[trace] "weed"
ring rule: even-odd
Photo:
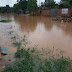
[[[7,33],[11,34],[15,31],[10,31]]]
[[[4,23],[12,21],[10,20],[0,20],[0,22],[4,22]]]
[[[10,38],[12,39],[16,39],[16,36],[12,37]]]
[[[0,58],[1,61],[3,59],[1,58]]]
[[[21,46],[21,42],[14,42],[13,45],[17,47],[20,47]]]
[[[54,57],[44,58],[46,59],[41,58],[38,54],[38,56],[32,53],[31,53],[29,49],[27,50],[26,51],[23,47],[22,49],[18,48],[16,54],[15,52],[15,57],[18,58],[20,58],[17,60],[16,59],[14,66],[9,66],[5,68],[2,72],[72,72],[72,60],[71,60],[68,58],[66,58],[62,56],[62,57],[58,59]],[[19,60],[21,58],[23,59]]]

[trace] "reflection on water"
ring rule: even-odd
[[[0,38],[1,36],[0,41],[1,39],[0,43],[1,43],[0,45],[2,45],[6,47],[7,47],[8,51],[11,53],[15,52],[16,50],[15,48],[11,46],[9,38],[7,32],[9,31],[13,31],[19,35],[23,36],[24,34],[28,35],[28,41],[30,42],[29,46],[31,47],[35,45],[38,45],[39,50],[40,48],[44,48],[47,49],[47,47],[52,48],[54,46],[56,48],[58,48],[65,51],[65,56],[70,56],[72,59],[72,23],[63,23],[59,22],[51,21],[49,17],[38,16],[34,17],[36,16],[32,17],[34,16],[27,16],[11,15],[6,15],[5,17],[9,18],[13,21],[9,23],[4,24],[6,23],[0,23]],[[9,29],[9,26],[12,26],[12,29]],[[7,44],[8,42],[8,46]]]

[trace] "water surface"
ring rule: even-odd
[[[13,55],[16,51],[16,47],[15,49],[13,45],[12,47],[11,41],[10,39],[12,35],[14,36],[16,34],[20,36],[22,36],[27,35],[28,39],[27,37],[29,43],[28,45],[29,47],[33,47],[34,45],[38,45],[38,49],[44,48],[44,49],[48,50],[48,46],[49,48],[53,48],[53,47],[57,49],[58,48],[64,51],[65,52],[64,54],[67,58],[67,56],[71,56],[69,57],[72,58],[72,23],[60,22],[56,21],[52,21],[51,22],[50,17],[40,16],[33,16],[35,17],[31,16],[24,16],[12,14],[10,14],[6,15],[8,14],[5,15],[2,17],[0,19],[11,19],[12,21],[8,23],[0,23],[0,46],[2,46],[6,47],[9,53],[9,54],[8,58],[12,58],[13,57],[12,53]],[[13,34],[9,34],[10,31],[14,31],[14,32]]]

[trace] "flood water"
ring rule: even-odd
[[[60,22],[56,21],[52,21],[51,22],[50,17],[42,16],[33,16],[35,17],[31,16],[26,16],[11,14],[6,15],[8,14],[4,15],[3,18],[1,15],[0,19],[8,19],[12,20],[11,22],[7,23],[0,23],[0,46],[3,46],[7,48],[9,55],[5,56],[10,59],[11,58],[12,58],[14,53],[15,53],[17,49],[13,46],[12,47],[11,40],[10,38],[15,35],[17,34],[18,36],[22,36],[27,35],[28,42],[29,42],[28,46],[31,47],[35,46],[35,45],[39,46],[36,48],[40,49],[43,48],[47,50],[49,50],[46,48],[53,48],[53,47],[57,49],[60,49],[64,51],[64,55],[67,57],[68,55],[72,60],[72,23]],[[13,34],[9,34],[10,31],[14,31],[14,33]]]

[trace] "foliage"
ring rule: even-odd
[[[46,3],[50,2],[54,2],[54,0],[45,0]]]
[[[10,6],[8,5],[6,5],[6,9],[9,10],[10,10]]]
[[[41,7],[45,6],[44,5],[43,1],[42,3],[41,1]]]
[[[19,4],[17,3],[18,4],[14,4],[13,9],[14,12],[17,12],[19,9]]]
[[[22,55],[24,57],[23,60],[20,61],[18,60],[15,61],[15,65],[13,67],[7,66],[3,72],[33,72],[33,66],[34,66],[33,60],[27,49],[27,51],[23,49],[19,50],[16,54],[18,55],[16,57],[19,56],[18,58],[21,56],[18,54],[17,53],[19,52],[20,54],[22,53],[23,55]],[[20,53],[20,52],[22,52]],[[24,53],[24,54],[23,54]]]
[[[11,11],[11,9],[9,5],[4,6],[6,7],[0,7],[0,13],[10,13]]]
[[[72,0],[61,0],[60,3],[59,7],[62,8],[63,6],[63,8],[67,7],[67,8],[72,6]]]
[[[58,59],[53,56],[51,56],[48,58],[46,58],[44,59],[39,56],[39,55],[40,54],[36,55],[38,53],[34,54],[30,52],[32,51],[28,50],[25,50],[24,48],[22,49],[18,49],[15,55],[16,55],[17,58],[19,58],[18,60],[16,60],[13,66],[8,66],[1,72],[72,72],[72,60],[71,60],[68,58],[63,57],[63,56],[59,58]],[[23,59],[19,59],[21,58]]]
[[[0,22],[7,23],[5,22],[10,22],[12,20],[0,20]]]
[[[19,3],[19,8],[23,10],[26,10],[27,8],[28,1],[26,0],[20,0]]]
[[[26,10],[27,9],[28,1],[26,0],[18,0],[17,2],[19,3],[15,4],[14,3],[13,9],[14,7],[14,12],[18,12],[20,10]]]
[[[28,10],[28,11],[32,12],[36,12],[37,10],[37,3],[36,2],[38,1],[34,0],[28,0],[28,8],[27,6]]]
[[[41,4],[42,6],[43,8],[43,6],[51,8],[68,8],[72,6],[72,0],[61,0],[60,3],[57,4],[54,0],[45,0],[45,4],[43,4],[45,5]]]
[[[50,8],[58,8],[59,5],[53,0],[45,0],[44,6]]]
[[[61,8],[66,8],[67,6],[67,8],[72,6],[67,2],[64,3],[62,3],[58,6]]]
[[[23,48],[22,49],[18,48],[16,54],[15,52],[15,57],[18,58],[26,57],[25,58],[27,57],[28,59],[30,56],[29,52],[27,51]]]
[[[17,47],[20,47],[21,46],[21,42],[14,42],[13,45]]]
[[[44,5],[47,7],[54,8],[55,6],[55,2],[49,2]]]

